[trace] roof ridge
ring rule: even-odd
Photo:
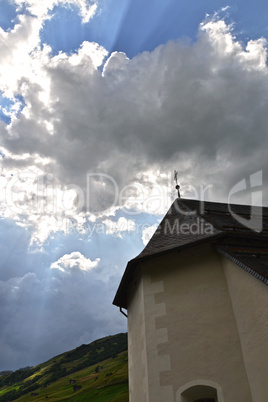
[[[193,244],[194,242],[224,233],[216,227],[203,216],[197,209],[192,209],[185,201],[185,199],[177,198],[172,204],[160,223],[157,229],[147,244],[138,256],[134,260],[147,256],[161,253],[161,251],[165,251],[185,245],[189,243]]]

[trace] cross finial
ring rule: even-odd
[[[174,170],[174,181],[176,182],[176,186],[175,188],[177,189],[178,193],[178,198],[180,198],[180,193],[179,189],[180,191],[180,186],[178,184],[178,171]]]
[[[177,184],[175,188],[177,189],[178,193],[178,198],[180,198],[180,190],[179,192],[180,186]]]
[[[177,185],[178,183],[177,184],[178,175],[178,171],[174,170],[174,180],[176,183]]]

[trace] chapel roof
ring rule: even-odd
[[[139,262],[161,255],[205,242],[213,242],[215,250],[264,282],[268,284],[268,207],[252,207],[247,205],[230,204],[177,198],[173,203],[152,237],[142,252],[134,260],[129,261],[113,302],[117,306],[127,308],[127,288],[132,279],[135,268]]]

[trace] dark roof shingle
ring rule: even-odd
[[[230,204],[184,199],[176,199],[173,203],[149,242],[142,252],[135,258],[128,263],[115,297],[113,304],[127,309],[127,288],[132,278],[133,272],[137,263],[146,259],[169,252],[174,250],[192,246],[202,242],[214,241],[217,245],[216,250],[242,267],[264,282],[268,281],[268,254],[267,250],[268,238],[268,207],[252,207],[245,205]],[[262,223],[261,231],[258,232],[251,228],[254,221],[257,222],[257,228]],[[254,244],[255,249],[249,248]]]

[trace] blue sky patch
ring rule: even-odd
[[[46,21],[41,32],[41,43],[50,44],[54,55],[61,51],[68,53],[76,51],[84,40],[96,42],[106,48],[109,52],[118,51],[124,52],[131,58],[143,51],[151,51],[159,45],[171,40],[186,37],[195,42],[199,24],[203,21],[207,14],[212,15],[229,5],[225,0],[205,0],[201,2],[190,0],[186,2],[174,0],[149,0],[145,3],[141,0],[108,0],[100,2],[95,16],[88,23],[83,24],[79,15],[78,8],[74,6],[58,6],[53,9],[51,19]],[[260,13],[259,10],[268,8],[263,0],[244,2],[240,0],[234,0],[225,15],[229,22],[234,21],[234,33],[242,42],[246,42],[249,38],[254,39],[268,35],[268,27],[266,13]]]
[[[73,6],[63,7],[65,6],[58,6],[53,9],[51,13],[54,16],[46,21],[40,33],[41,44],[49,44],[51,48],[54,55],[59,53],[60,51],[68,53],[71,53],[78,49],[80,45],[83,41],[83,25],[81,21],[81,18],[78,13],[78,9]]]
[[[53,15],[50,19],[46,21],[40,34],[41,44],[47,44],[51,46],[54,55],[60,52],[72,53],[79,48],[83,41],[96,42],[105,47],[108,51],[112,51],[117,40],[122,22],[124,18],[128,2],[130,1],[118,0],[109,0],[100,4],[96,14],[88,23],[83,24],[77,7],[69,5],[68,7],[60,5],[54,8],[51,13]]]
[[[15,24],[17,15],[16,6],[7,0],[0,0],[0,27],[5,31],[7,31],[13,28]]]
[[[20,95],[15,96],[14,100],[3,96],[3,95],[0,91],[0,120],[7,124],[10,124],[11,120],[11,116],[14,112],[13,108],[15,104],[19,103],[19,108],[16,113],[16,116],[18,116],[20,112],[21,112],[25,105],[24,98]]]

